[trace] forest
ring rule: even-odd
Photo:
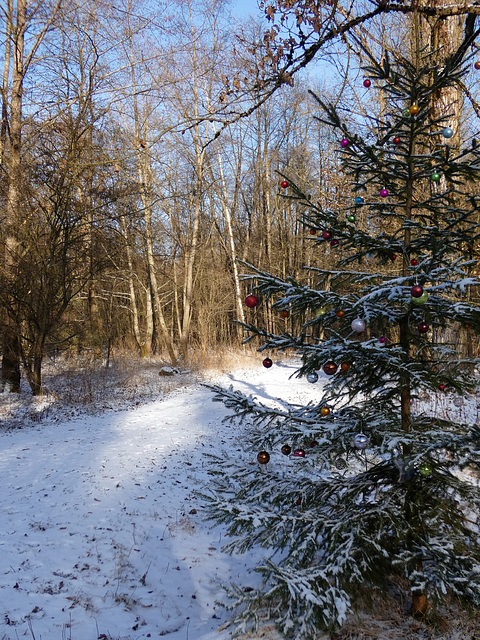
[[[376,134],[375,127],[385,108],[381,94],[367,79],[361,66],[394,52],[408,58],[428,43],[444,57],[468,45],[471,69],[462,95],[439,95],[435,117],[446,113],[453,131],[452,145],[476,144],[479,69],[476,60],[475,20],[480,8],[473,3],[407,2],[360,1],[349,4],[308,0],[260,2],[264,17],[238,17],[235,7],[224,0],[177,0],[167,3],[139,0],[3,0],[1,10],[2,109],[0,131],[1,264],[0,309],[2,320],[2,389],[18,391],[24,375],[34,395],[42,394],[42,363],[48,354],[90,352],[108,363],[116,351],[128,351],[146,358],[159,353],[169,364],[187,363],[192,353],[241,343],[245,318],[244,300],[252,285],[241,280],[251,264],[283,278],[313,278],[303,267],[332,268],[342,248],[320,241],[316,228],[300,221],[306,209],[281,186],[291,180],[318,205],[335,211],[350,205],[353,177],[341,174],[337,140],[318,116],[319,107],[312,93],[341,110],[351,129]],[[304,319],[281,316],[269,303],[255,312],[269,331],[290,331]],[[384,223],[365,211],[355,223],[361,229]],[[386,273],[401,268],[391,257],[384,260]]]

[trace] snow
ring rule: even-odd
[[[213,527],[202,519],[202,503],[194,492],[208,486],[209,463],[205,454],[244,455],[245,426],[232,427],[221,420],[228,413],[222,403],[212,402],[212,392],[200,384],[196,376],[187,374],[161,397],[138,401],[141,391],[122,390],[122,402],[103,396],[97,379],[94,385],[96,410],[85,411],[53,402],[54,395],[35,402],[26,393],[19,396],[1,395],[0,468],[0,505],[3,533],[0,542],[0,640],[31,638],[38,640],[134,640],[163,637],[173,640],[227,640],[234,632],[228,625],[229,613],[216,602],[225,600],[222,584],[256,585],[258,576],[249,573],[264,553],[230,556],[220,550],[227,540],[221,526]],[[264,402],[277,397],[303,402],[318,396],[319,387],[291,376],[296,366],[279,362],[268,371],[259,366],[210,376],[210,382],[254,394]],[[13,424],[22,428],[6,429]]]
[[[48,394],[35,400],[26,392],[19,395],[0,394],[0,503],[3,534],[0,539],[0,640],[136,640],[164,637],[170,640],[228,640],[234,636],[227,611],[218,603],[227,601],[222,585],[256,586],[260,577],[251,570],[264,559],[264,550],[231,556],[221,550],[228,541],[223,526],[212,526],[202,518],[202,501],[195,492],[208,488],[210,462],[207,455],[246,456],[256,465],[256,453],[248,450],[248,426],[221,422],[228,412],[222,403],[212,401],[213,394],[201,381],[237,389],[253,395],[265,404],[305,404],[319,397],[326,378],[322,372],[316,385],[294,376],[300,362],[277,359],[269,370],[260,365],[263,356],[255,356],[244,369],[239,367],[231,372],[198,374],[185,372],[159,378],[160,365],[153,363],[141,370],[125,368],[58,371],[47,377]],[[386,612],[386,621],[364,617],[354,622],[355,638],[374,637],[385,640],[408,637],[427,638],[425,625],[418,622],[414,636],[411,618]],[[478,417],[477,403],[455,406],[447,393],[436,398],[434,411],[447,416],[454,412],[475,421]],[[276,640],[281,636],[267,623],[259,635],[246,637]],[[466,621],[460,632],[444,636],[450,640],[471,638]]]

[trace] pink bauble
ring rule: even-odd
[[[344,148],[348,147],[349,143],[348,139],[345,138],[341,140],[340,144],[342,148]]]
[[[387,189],[386,188],[382,188],[384,189],[381,189],[380,194],[381,197],[388,197],[389,193]]]

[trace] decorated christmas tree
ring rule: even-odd
[[[245,302],[250,309],[269,303],[282,317],[303,318],[299,331],[275,335],[252,323],[245,325],[248,340],[260,338],[260,351],[287,350],[302,357],[297,375],[318,386],[318,400],[305,406],[265,406],[239,392],[215,387],[216,398],[233,410],[231,418],[250,421],[253,445],[250,460],[215,459],[213,487],[206,504],[210,517],[228,525],[230,551],[244,551],[258,544],[265,547],[262,588],[231,587],[237,623],[256,624],[260,618],[272,619],[286,637],[315,638],[318,630],[341,626],[356,603],[372,594],[402,593],[411,599],[412,614],[428,616],[436,604],[452,597],[478,606],[480,599],[479,492],[480,429],[476,422],[476,337],[480,332],[480,309],[476,295],[476,254],[480,237],[479,195],[480,151],[473,136],[461,139],[453,112],[436,117],[432,104],[449,88],[465,87],[465,76],[480,67],[465,55],[466,48],[439,65],[425,53],[421,65],[390,56],[365,68],[364,88],[383,92],[384,109],[372,128],[346,125],[335,108],[316,97],[321,120],[335,131],[344,173],[352,184],[342,210],[325,210],[283,174],[280,189],[304,211],[303,224],[319,252],[328,252],[334,268],[312,268],[317,282],[309,287],[291,278],[282,279],[250,266],[252,289]],[[263,364],[271,367],[271,356]]]

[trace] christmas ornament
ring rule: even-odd
[[[420,322],[418,326],[418,329],[420,333],[426,333],[428,332],[430,328],[428,324],[424,322]]]
[[[378,341],[379,341],[379,343],[383,345],[384,343],[385,345],[386,339],[386,338],[382,336],[383,337],[380,337]]]
[[[340,309],[336,311],[336,316],[339,318],[343,318],[345,315],[345,311],[341,309]]]
[[[291,451],[291,446],[287,444],[284,444],[281,448],[281,452],[282,454],[287,456],[290,455]]]
[[[409,118],[411,114],[409,108],[405,108],[403,111],[403,116],[407,118],[408,116]]]
[[[330,240],[332,236],[331,232],[327,231],[324,231],[322,234],[322,238],[325,240]]]
[[[332,361],[328,361],[324,364],[323,369],[323,371],[328,375],[334,375],[339,367]]]
[[[327,407],[325,406],[321,408],[321,414],[322,416],[326,416],[330,415],[330,409]]]
[[[260,464],[266,464],[268,463],[270,459],[270,455],[269,453],[265,451],[262,451],[257,454],[257,459]]]
[[[367,446],[368,440],[367,436],[362,433],[360,433],[355,435],[354,440],[354,446],[359,450],[365,450]]]
[[[446,385],[443,383],[441,383],[439,384],[439,388],[441,391],[445,391],[446,389]]]
[[[280,186],[283,188],[287,188],[288,186],[288,182],[285,180],[282,181]]]
[[[411,259],[410,262],[411,266],[416,266],[418,265],[418,261],[415,259]]]
[[[348,139],[345,138],[341,140],[340,144],[342,148],[344,148],[348,147],[349,143]]]
[[[384,198],[387,197],[388,197],[389,193],[387,189],[386,188],[382,188],[380,192],[380,196]]]
[[[252,308],[256,307],[258,303],[258,298],[253,294],[248,294],[245,299],[245,303],[247,307]]]
[[[318,375],[316,372],[312,372],[307,375],[307,379],[309,383],[316,383],[318,380]]]
[[[392,254],[391,259],[393,261],[395,261],[397,259],[397,255],[396,254]]]
[[[435,182],[441,181],[440,180],[441,177],[439,173],[435,171],[431,176],[431,180]]]
[[[310,235],[316,235],[316,230],[312,228],[309,231]]]
[[[366,326],[364,321],[360,318],[357,318],[352,321],[351,326],[352,330],[358,333],[360,333],[364,331],[365,327]]]
[[[475,69],[479,70],[480,68],[480,61],[476,61],[474,65]]]
[[[353,216],[352,214],[348,216],[347,219],[350,222],[355,222],[356,219],[354,215]]]
[[[370,88],[371,84],[371,82],[368,78],[363,81],[363,86],[366,88]]]
[[[364,201],[362,197],[358,196],[355,199],[355,204],[357,204],[358,205],[363,203]]]
[[[296,449],[294,452],[294,457],[305,457],[305,451],[302,449]]]
[[[312,441],[311,441],[309,445],[311,447],[309,448],[313,448],[317,446],[318,446],[318,442],[314,440]]]
[[[321,307],[317,310],[316,315],[317,318],[321,317],[327,313],[327,309],[325,307]]]
[[[442,133],[443,137],[448,139],[451,138],[452,138],[453,134],[454,133],[452,128],[448,127],[447,127],[443,129]]]
[[[416,105],[412,105],[409,109],[410,114],[413,115],[417,115],[419,111],[419,107]]]
[[[419,305],[424,304],[427,302],[428,298],[429,297],[427,292],[425,290],[422,295],[419,297],[411,297],[411,303]]]
[[[330,242],[331,247],[333,247],[338,246],[339,242],[340,241],[336,239],[332,239]]]
[[[337,458],[335,461],[335,466],[338,470],[342,470],[346,468],[347,468],[347,463],[345,460],[341,458]]]
[[[423,462],[419,467],[419,472],[422,476],[427,477],[433,474],[433,469],[432,465],[428,462]]]
[[[340,366],[342,372],[345,373],[350,369],[351,365],[349,362],[342,362]]]
[[[420,285],[416,285],[412,287],[411,292],[411,296],[417,298],[418,298],[423,295],[424,291],[423,287],[420,286]]]
[[[457,397],[453,400],[453,404],[457,407],[461,407],[464,406],[464,399],[461,397]]]
[[[269,368],[272,367],[273,363],[271,359],[267,357],[263,361],[263,365],[265,368]]]
[[[401,140],[402,139],[398,136],[395,136],[393,139],[393,144],[397,145],[400,144]]]
[[[289,311],[287,310],[281,310],[279,314],[281,318],[288,318],[289,314]]]

